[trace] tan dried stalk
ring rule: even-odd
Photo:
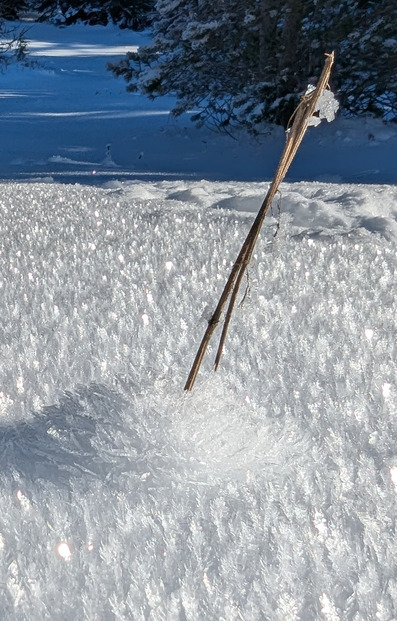
[[[308,127],[308,121],[313,115],[319,98],[323,90],[327,87],[334,59],[334,52],[326,55],[325,64],[317,85],[313,91],[303,96],[293,116],[292,126],[287,130],[285,146],[272,182],[253,224],[245,240],[238,256],[233,266],[226,284],[203,337],[185,385],[185,390],[192,390],[205,353],[213,333],[221,318],[222,313],[230,296],[229,304],[226,312],[224,324],[215,360],[215,369],[218,368],[231,317],[243,276],[248,266],[265,217],[278,190],[280,184],[284,178],[296,154]]]

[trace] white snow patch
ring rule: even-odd
[[[392,385],[389,383],[385,382],[382,386],[382,394],[384,398],[385,399],[389,399],[391,395],[392,389]]]
[[[71,550],[68,543],[66,542],[62,542],[58,544],[57,548],[57,552],[60,557],[65,560],[68,561],[71,559],[72,555]]]
[[[374,335],[374,331],[372,329],[368,328],[366,328],[364,332],[365,332],[365,337],[366,335],[367,340],[371,341]]]

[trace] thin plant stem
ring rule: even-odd
[[[326,55],[325,63],[316,88],[303,96],[291,120],[293,125],[287,130],[285,145],[276,172],[258,213],[238,255],[212,317],[209,321],[192,366],[184,390],[192,390],[205,353],[214,331],[219,323],[224,309],[230,297],[215,361],[215,370],[219,367],[225,341],[238,292],[245,272],[248,266],[265,217],[278,190],[280,184],[284,178],[296,154],[308,127],[308,120],[313,116],[319,97],[328,84],[331,71],[334,60],[334,52]]]

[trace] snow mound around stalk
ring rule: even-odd
[[[214,480],[225,479],[247,480],[252,476],[260,474],[273,478],[284,479],[295,467],[295,463],[308,449],[308,439],[302,430],[289,421],[281,428],[273,423],[271,415],[266,416],[251,405],[249,397],[239,399],[234,391],[217,378],[211,378],[201,383],[193,393],[185,398],[172,418],[173,434],[181,451],[202,471]]]

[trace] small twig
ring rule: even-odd
[[[245,270],[244,266],[245,264],[245,260],[236,279],[229,303],[226,313],[223,327],[219,344],[215,360],[214,368],[217,370],[219,366],[221,357],[223,352],[223,349],[227,334],[229,325],[239,289]],[[246,264],[248,266],[249,259]]]
[[[281,193],[279,189],[278,191],[279,195],[277,203],[277,212],[278,210],[276,225],[276,229],[273,235],[273,238],[276,238],[280,229],[281,225]]]
[[[249,271],[246,272],[247,283],[245,291],[243,296],[239,304],[239,308],[241,308],[243,305],[246,299],[249,294],[250,290],[250,280]]]

